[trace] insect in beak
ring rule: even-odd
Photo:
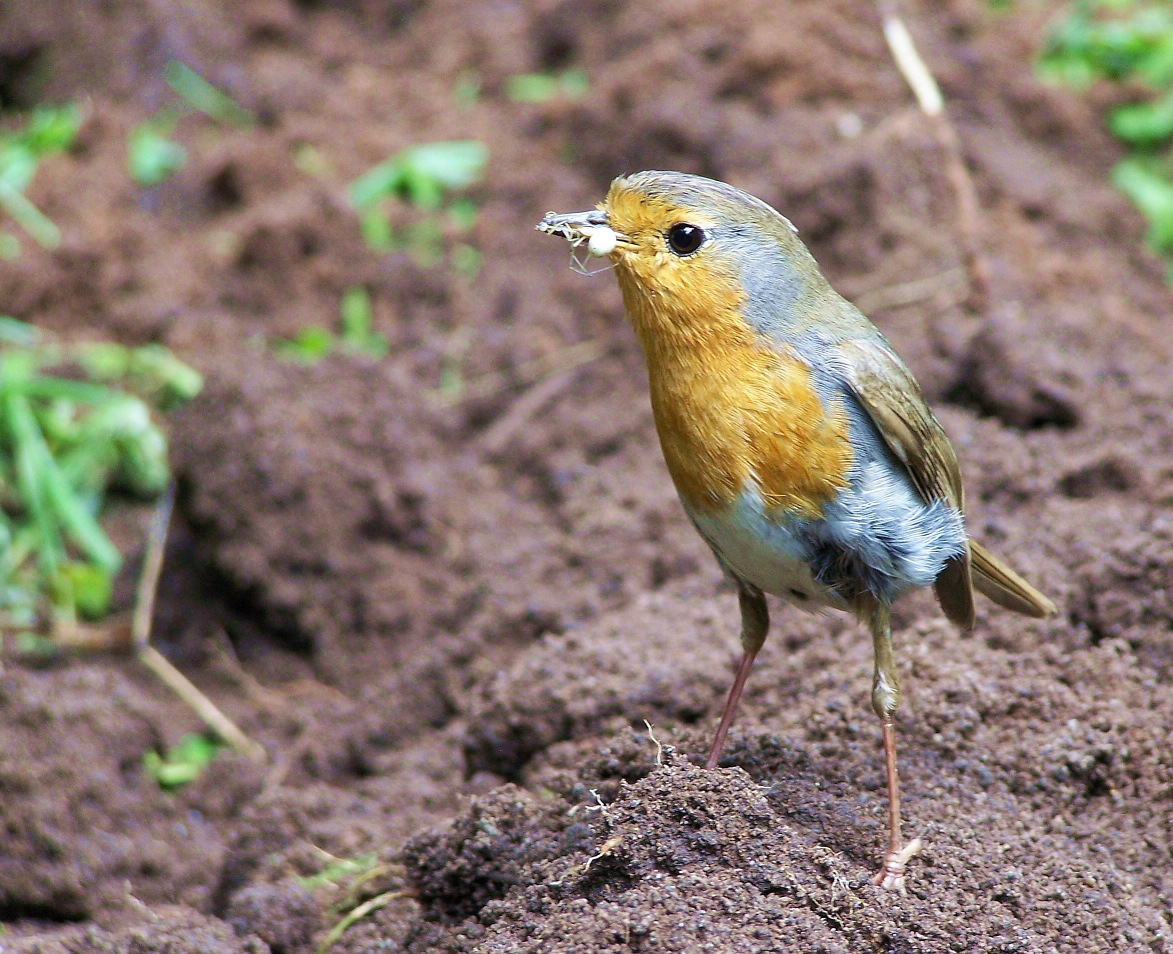
[[[610,227],[606,213],[599,209],[582,212],[562,214],[548,213],[536,227],[537,231],[563,237],[572,245],[572,268],[583,274],[594,274],[615,266],[614,260],[607,266],[592,269],[577,255],[584,242],[590,255],[601,258],[608,257],[619,248],[630,244],[630,240]]]

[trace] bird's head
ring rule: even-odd
[[[537,229],[564,237],[576,245],[586,242],[592,254],[610,259],[614,264],[628,314],[641,337],[665,335],[707,336],[719,325],[786,321],[804,309],[805,301],[823,282],[815,263],[788,220],[764,202],[723,182],[677,172],[647,171],[614,180],[605,199],[594,211],[546,216]]]

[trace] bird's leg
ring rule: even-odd
[[[909,860],[919,852],[922,843],[918,837],[906,845],[902,843],[894,715],[900,703],[899,687],[893,652],[888,605],[871,600],[864,614],[873,635],[875,666],[872,695],[873,709],[881,720],[888,793],[889,839],[888,850],[882,867],[872,880],[877,886],[904,891],[904,871]]]
[[[736,676],[729,692],[719,726],[706,762],[706,769],[715,769],[720,758],[728,731],[734,719],[740,698],[756,656],[765,641],[769,626],[768,609],[763,592],[750,584],[739,581],[739,603],[742,621],[741,643],[743,654]]]

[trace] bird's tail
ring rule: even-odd
[[[970,544],[972,579],[976,589],[999,606],[1032,617],[1041,618],[1054,615],[1057,611],[1053,602],[980,544],[971,539]]]

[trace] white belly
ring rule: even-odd
[[[769,519],[764,513],[760,496],[755,493],[744,493],[736,506],[714,513],[697,513],[684,505],[689,517],[723,564],[737,576],[764,591],[811,610],[827,607],[847,608],[844,601],[814,579],[804,545],[786,524]]]

